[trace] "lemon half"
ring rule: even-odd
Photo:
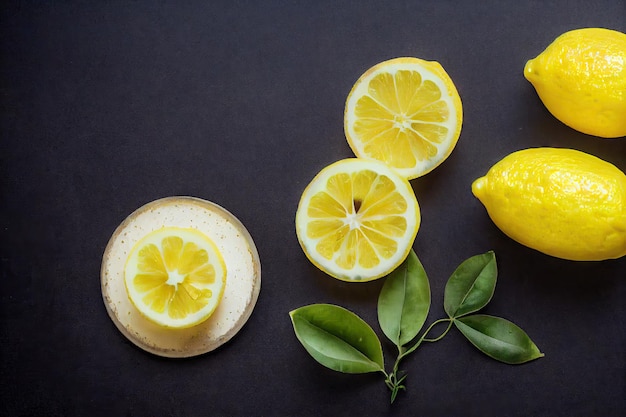
[[[382,277],[397,267],[408,256],[420,224],[420,214],[418,202],[408,181],[382,162],[355,158],[350,158],[333,163],[320,171],[303,192],[296,214],[296,230],[299,241],[307,257],[319,268],[335,278],[347,281],[367,281]]]
[[[461,130],[463,116],[461,99],[455,86],[448,74],[438,62],[409,57],[401,57],[382,62],[367,70],[355,83],[347,98],[344,116],[344,128],[348,143],[357,157],[380,160],[397,170],[399,174],[409,179],[417,178],[431,171],[448,157],[457,143]]]

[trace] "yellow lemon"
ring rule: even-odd
[[[626,175],[615,166],[594,156],[573,149],[533,148],[515,152],[507,156],[493,166],[486,175],[473,181],[472,192],[483,204],[494,223],[507,235],[519,243],[555,257],[571,260],[600,260],[616,258],[626,255]]]
[[[299,242],[309,260],[321,270],[338,279],[348,281],[369,281],[386,275],[397,267],[408,255],[420,225],[420,213],[417,199],[408,181],[382,162],[355,158],[351,158],[336,162],[321,170],[304,190],[296,214],[296,230]]]
[[[135,245],[129,254],[124,273],[127,292],[132,303],[145,317],[161,326],[171,328],[187,328],[203,322],[213,313],[221,299],[224,290],[226,278],[226,267],[220,252],[211,240],[196,229],[173,227],[163,227],[148,234]]]
[[[462,124],[462,103],[454,83],[439,63],[410,57],[401,57],[382,62],[367,70],[355,83],[347,98],[344,115],[344,128],[348,143],[357,157],[383,161],[409,180],[426,174],[442,163],[450,154],[458,141]]]
[[[524,74],[527,80],[533,85],[546,108],[559,120],[570,127],[586,134],[609,138],[626,136],[626,34],[613,30],[598,28],[584,28],[567,32],[558,37],[539,55],[525,64]]]

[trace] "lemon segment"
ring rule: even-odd
[[[344,115],[344,129],[348,143],[357,157],[379,160],[396,169],[399,174],[409,179],[417,178],[431,171],[445,160],[453,150],[459,138],[462,122],[462,105],[460,97],[453,82],[439,63],[410,57],[401,57],[379,63],[364,73],[353,86],[347,98]]]
[[[472,183],[472,191],[485,207],[490,217],[498,228],[517,242],[552,256],[569,260],[588,261],[618,258],[626,255],[626,175],[615,166],[594,156],[573,149],[533,148],[515,152],[507,156],[493,166],[484,177],[479,178]]]
[[[552,115],[571,128],[590,135],[607,138],[626,136],[626,34],[613,30],[601,28],[585,28],[566,32],[558,37],[540,54],[526,63],[523,76],[532,84],[541,100]]]
[[[125,284],[128,296],[133,305],[149,320],[161,326],[171,328],[187,328],[201,323],[211,316],[221,300],[224,291],[226,279],[226,266],[218,249],[208,237],[195,229],[174,227],[163,227],[148,234],[136,243],[129,255],[124,270]]]
[[[314,265],[335,278],[347,281],[367,281],[382,277],[397,267],[408,256],[420,224],[420,214],[418,202],[408,181],[382,162],[354,158],[339,161],[324,168],[304,190],[296,214],[296,232],[304,252]]]

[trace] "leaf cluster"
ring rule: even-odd
[[[416,253],[412,250],[406,260],[387,277],[379,295],[377,307],[378,321],[383,334],[397,347],[398,353],[391,371],[386,371],[381,341],[372,327],[354,313],[342,307],[330,304],[313,304],[293,310],[290,314],[296,337],[312,357],[321,364],[336,371],[355,374],[373,372],[381,372],[385,377],[385,383],[391,392],[391,403],[395,400],[399,391],[405,389],[404,382],[406,375],[399,370],[399,363],[423,343],[440,341],[454,325],[476,348],[493,359],[509,364],[521,364],[544,356],[525,332],[515,324],[503,318],[478,313],[493,297],[497,279],[497,268],[495,255],[492,251],[471,257],[460,264],[447,281],[444,293],[444,310],[447,316],[433,322],[419,335],[426,322],[431,304],[431,293],[428,277]],[[433,328],[441,324],[447,324],[445,331],[435,339],[427,337]]]

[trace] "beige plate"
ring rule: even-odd
[[[258,298],[261,281],[261,272],[259,256],[251,236],[239,220],[223,208],[213,203],[193,197],[167,197],[144,205],[123,221],[113,234],[104,252],[101,274],[102,295],[109,315],[119,330],[132,342],[141,348],[156,355],[167,357],[189,357],[212,351],[228,341],[242,328],[250,316]],[[136,242],[148,233],[165,226],[191,227],[197,229],[212,239],[222,253],[227,269],[226,288],[222,299],[216,310],[209,319],[195,327],[180,330],[164,329],[144,318],[133,306],[127,296],[124,281],[124,268],[127,257]]]

